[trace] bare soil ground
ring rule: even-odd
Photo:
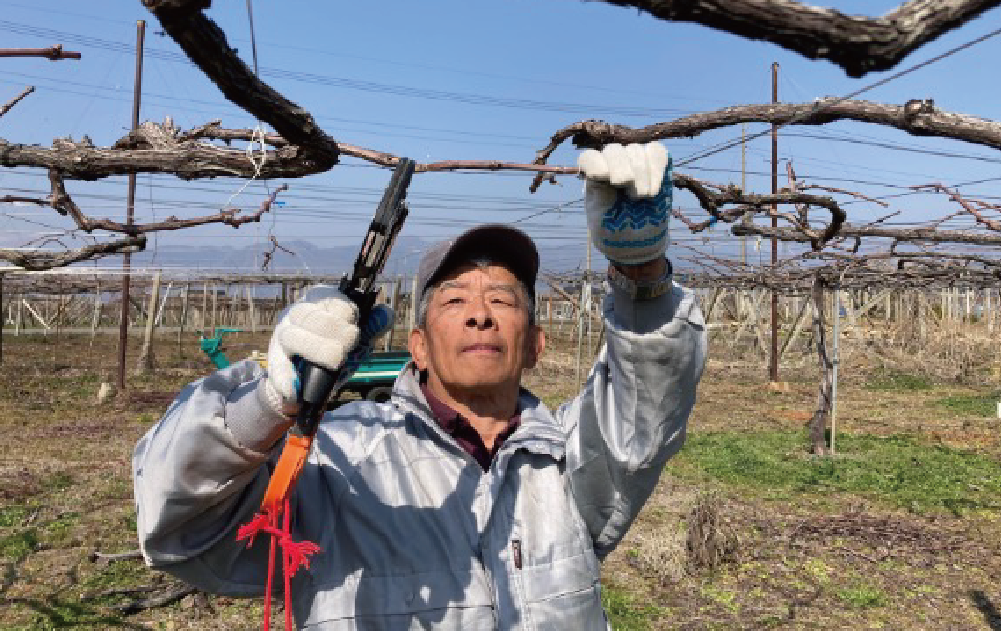
[[[838,439],[846,447],[824,464],[806,455],[804,427],[816,400],[816,368],[806,360],[782,368],[790,383],[787,393],[766,389],[762,363],[711,360],[701,387],[687,445],[673,461],[635,526],[605,564],[606,601],[616,629],[849,628],[928,629],[1001,629],[1001,442],[997,418],[983,407],[999,390],[987,383],[944,384],[892,379],[859,356],[839,385]],[[190,336],[180,348],[172,335],[157,342],[157,373],[149,377],[129,376],[130,391],[102,405],[95,398],[101,380],[114,381],[115,341],[104,336],[12,336],[6,331],[0,368],[0,629],[250,629],[259,627],[262,602],[186,593],[172,577],[146,569],[139,558],[101,558],[137,548],[129,462],[134,443],[162,413],[181,386],[211,370]],[[577,391],[576,348],[558,340],[543,363],[527,377],[527,385],[554,406]],[[266,347],[266,335],[238,334],[229,345],[233,358]],[[805,481],[768,483],[769,466],[803,472]],[[964,489],[944,488],[939,474],[953,474]],[[890,459],[903,460],[917,475],[889,466]],[[138,343],[132,340],[128,365],[133,369]],[[870,466],[875,478],[860,480]]]

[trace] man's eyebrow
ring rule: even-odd
[[[509,283],[491,283],[486,286],[486,291],[504,291],[518,296],[518,290],[516,285]],[[454,281],[445,281],[440,284],[439,290],[456,289],[469,289],[470,284],[466,282]]]
[[[494,290],[500,290],[511,293],[517,295],[518,293],[517,288],[515,285],[508,283],[492,283],[487,286],[487,291]]]
[[[445,281],[440,284],[439,288],[440,290],[453,289],[464,289],[468,288],[469,284],[464,282],[454,281]]]

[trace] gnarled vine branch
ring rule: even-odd
[[[851,77],[860,77],[870,72],[890,69],[910,53],[943,34],[962,25],[1001,3],[996,0],[910,0],[881,17],[850,16],[833,9],[812,6],[790,0],[604,0],[609,4],[634,7],[662,20],[692,22],[750,39],[768,41],[811,59],[826,59],[838,65]]]
[[[600,147],[610,143],[624,144],[696,136],[707,131],[752,122],[768,123],[778,125],[822,125],[842,120],[850,120],[893,127],[913,135],[944,137],[1001,149],[1001,122],[940,110],[929,100],[913,100],[903,105],[892,105],[863,100],[840,99],[832,97],[799,104],[789,103],[742,105],[692,115],[639,128],[607,123],[599,120],[585,120],[567,126],[553,134],[549,144],[537,152],[535,164],[543,164],[562,143],[569,139],[579,148]],[[530,189],[534,192],[542,182],[543,177],[537,176]]]
[[[76,262],[93,259],[110,254],[141,251],[145,248],[146,236],[139,235],[108,242],[94,244],[77,249],[57,252],[4,248],[0,249],[0,259],[8,262],[25,270],[36,271],[51,269],[66,266]]]

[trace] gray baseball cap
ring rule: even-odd
[[[536,280],[539,268],[539,254],[532,239],[521,230],[502,224],[485,224],[473,228],[452,239],[439,242],[430,247],[419,263],[417,283],[418,296],[422,298],[426,290],[443,276],[460,265],[482,257],[504,265],[524,284],[534,297]]]

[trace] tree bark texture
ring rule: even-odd
[[[822,125],[843,120],[850,120],[897,128],[912,135],[950,138],[997,149],[1001,147],[1001,123],[987,119],[937,109],[931,100],[915,99],[903,105],[893,105],[869,101],[830,97],[807,103],[787,103],[740,105],[692,115],[639,128],[613,124],[598,120],[585,120],[570,125],[556,132],[547,146],[537,152],[535,163],[543,164],[558,146],[570,138],[578,148],[599,148],[612,142],[623,144],[678,138],[689,138],[711,130],[752,122],[780,125]],[[537,178],[533,190],[542,182]]]
[[[20,94],[9,101],[2,106],[0,106],[0,118],[4,115],[18,103],[30,94],[35,90],[34,86],[27,86]]]
[[[155,15],[164,29],[189,57],[220,89],[226,98],[257,118],[268,123],[282,136],[290,142],[307,149],[305,158],[317,171],[326,171],[337,163],[339,154],[338,143],[319,127],[310,113],[291,101],[259,79],[228,44],[224,32],[201,11],[211,5],[210,0],[143,0],[143,4]]]
[[[4,260],[27,271],[37,271],[64,267],[76,262],[98,258],[103,255],[140,251],[145,248],[146,237],[141,235],[136,237],[130,237],[110,242],[97,244],[63,252],[47,252],[31,251],[20,249],[0,249],[0,260]]]
[[[817,352],[820,370],[820,382],[817,408],[809,422],[809,439],[811,452],[817,455],[824,455],[827,451],[826,429],[832,406],[833,372],[833,362],[829,356],[826,341],[825,320],[824,316],[825,306],[825,286],[819,275],[814,282],[811,293],[811,298],[813,302],[813,334]]]
[[[846,238],[884,238],[917,243],[950,243],[994,246],[1001,245],[1001,234],[980,233],[969,231],[946,230],[933,228],[892,228],[876,226],[861,226],[845,223],[839,227],[838,236]],[[805,242],[811,241],[802,231],[792,228],[773,228],[766,226],[742,223],[733,225],[731,232],[736,236],[756,235],[769,238],[775,237],[782,241]]]
[[[997,0],[911,0],[881,17],[851,16],[832,9],[813,6],[790,0],[604,0],[609,4],[634,7],[664,21],[691,22],[754,40],[765,40],[811,59],[825,59],[839,66],[851,77],[863,77],[866,73],[891,69],[911,52],[941,35],[962,25],[1001,3]]]
[[[199,142],[180,143],[170,148],[123,149],[95,147],[83,141],[56,140],[51,148],[13,143],[0,139],[0,166],[12,167],[25,166],[57,170],[67,178],[81,180],[92,180],[131,173],[169,173],[186,180],[217,177],[262,178],[295,178],[322,172],[328,169],[304,156],[298,147],[289,146],[266,152],[260,172],[243,149],[232,149]]]

